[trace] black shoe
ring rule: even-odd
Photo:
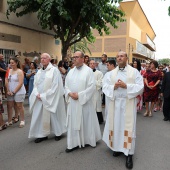
[[[120,156],[121,154],[121,152],[119,152],[113,151],[113,156],[116,157]]]
[[[162,119],[165,121],[166,121],[170,120],[167,118]]]
[[[79,146],[76,147],[71,149],[68,149],[68,148],[64,151],[67,153],[71,152],[79,148]]]
[[[133,168],[133,164],[132,155],[128,155],[127,157],[126,155],[126,168],[131,169]]]
[[[55,140],[58,141],[61,139],[61,136],[55,136]]]
[[[89,147],[96,148],[96,146],[92,146],[89,144],[85,144],[85,147]],[[82,145],[82,147],[83,147],[83,146]]]
[[[45,137],[41,138],[34,139],[36,140],[33,142],[38,143],[39,143],[43,141],[48,139],[48,137]]]

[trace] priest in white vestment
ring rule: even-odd
[[[33,90],[29,98],[30,110],[32,116],[29,134],[29,138],[36,138],[34,143],[38,143],[43,141],[44,140],[48,139],[48,135],[51,133],[55,134],[55,140],[57,141],[61,139],[61,135],[66,132],[66,115],[64,99],[63,94],[64,96],[64,90],[61,76],[59,70],[50,63],[51,58],[49,54],[45,53],[44,52],[41,56],[41,63],[43,66],[43,68],[39,69],[37,73],[34,78],[34,85]]]
[[[109,60],[105,63],[107,63],[107,67],[108,71],[104,76],[102,81],[102,85],[106,83],[105,82],[108,78],[110,75],[112,70],[115,69],[116,65],[116,61],[113,59],[111,60]],[[103,118],[105,122],[108,114],[108,107],[110,99],[105,95],[105,109],[103,113]]]
[[[73,61],[75,66],[74,68],[70,70],[66,77],[65,86],[65,97],[67,104],[67,147],[66,151],[67,153],[72,151],[76,148],[86,147],[85,146],[85,145],[89,145],[93,147],[97,146],[96,145],[96,142],[101,139],[101,134],[100,129],[92,99],[93,96],[95,91],[95,80],[93,72],[89,67],[84,64],[83,65],[84,59],[84,55],[82,52],[78,51],[76,52],[75,52],[73,57],[74,61]]]
[[[104,141],[111,150],[113,150],[113,156],[119,156],[123,152],[126,156],[126,166],[129,170],[133,168],[133,163],[132,156],[134,153],[135,148],[136,128],[137,101],[136,97],[143,92],[144,85],[143,83],[143,79],[138,70],[134,68],[127,64],[128,58],[126,52],[120,51],[117,56],[116,59],[118,65],[111,73],[109,77],[108,76],[103,85],[103,91],[110,100],[108,108],[108,114],[105,127],[104,129],[103,138]]]
[[[103,122],[102,106],[102,89],[101,91],[102,85],[103,73],[100,71],[95,69],[95,62],[94,60],[90,60],[89,66],[93,71],[95,79],[95,92],[93,96],[93,101],[94,107],[96,111],[99,123],[100,124],[104,123]]]

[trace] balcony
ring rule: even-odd
[[[152,51],[156,51],[156,47],[154,43],[150,38],[145,32],[142,32],[142,44],[144,45]]]
[[[144,45],[142,44],[138,41],[136,41],[136,50],[133,50],[133,53],[141,56],[148,59],[153,59],[154,60],[155,59],[155,55],[154,51],[151,50]]]

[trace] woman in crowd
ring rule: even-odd
[[[19,120],[19,113],[18,112],[16,103],[14,101],[14,107],[13,105],[15,116],[13,117],[12,118],[13,123],[17,123]],[[10,65],[10,61],[12,57],[13,58],[11,55],[9,58],[9,62],[7,72],[6,70],[5,80],[7,78],[8,80],[9,70],[12,69]],[[21,66],[21,64],[19,60],[19,69]],[[18,55],[14,56],[18,59]],[[7,112],[9,112],[8,108],[9,109],[8,107],[7,107]]]
[[[143,94],[140,95],[138,95],[137,98],[137,109],[138,111],[142,109],[143,101],[143,96],[142,98]],[[139,60],[135,59],[133,62],[133,64],[132,64],[134,68],[136,68],[140,73],[141,71],[141,64]]]
[[[27,58],[25,58],[24,61],[25,61],[22,66],[22,69],[24,73],[24,85],[26,89],[26,92],[28,92],[28,90],[29,80],[26,76],[27,71],[30,69],[30,60]]]
[[[153,109],[155,103],[158,99],[159,91],[159,84],[162,76],[160,70],[157,69],[158,65],[158,62],[156,61],[152,61],[150,64],[150,70],[147,71],[144,75],[145,86],[144,87],[144,99],[146,107],[146,113],[145,111],[144,116],[150,116],[151,118]],[[151,102],[150,110],[149,108],[149,102]]]
[[[20,123],[19,127],[21,127],[21,128],[25,126],[24,113],[24,109],[23,104],[25,97],[25,95],[26,91],[23,83],[24,77],[23,71],[19,68],[19,62],[17,58],[11,58],[10,60],[10,64],[11,68],[9,71],[8,77],[5,80],[7,91],[7,99],[8,117],[8,122],[6,122],[7,126],[12,125],[12,107],[14,106],[14,102],[16,102],[17,110],[19,111],[20,115]]]
[[[141,64],[139,60],[135,59],[133,62],[133,67],[136,68],[140,73],[141,69]]]
[[[84,62],[88,67],[89,65],[90,59],[88,55],[84,55]]]
[[[166,72],[167,71],[163,70],[163,66],[161,65],[159,65],[159,69],[162,75],[162,78],[159,84],[159,92],[158,101],[156,102],[156,106],[154,110],[154,112],[159,111],[163,110],[162,109],[163,100],[163,96],[161,96],[161,91],[162,81],[164,76]]]
[[[36,64],[37,69],[43,68],[42,67],[42,65],[39,61],[39,57],[35,56],[32,61],[33,62]]]
[[[65,80],[67,72],[67,71],[64,67],[64,61],[60,60],[58,64],[58,68],[61,74],[61,75],[63,82],[63,86],[65,86]]]
[[[74,65],[73,61],[70,61],[69,64],[69,68],[68,66],[67,74],[70,70],[70,69],[74,68]]]
[[[4,113],[4,110],[2,102],[2,94],[0,90],[0,131],[6,129],[7,127],[7,126],[4,122],[2,113]],[[0,76],[0,88],[1,88],[3,84],[2,83],[2,79]]]
[[[51,61],[51,63],[54,67],[58,67],[57,64],[57,59],[51,59],[50,63]]]
[[[37,71],[37,66],[35,62],[31,62],[30,65],[30,69],[27,71],[26,76],[29,80],[28,93],[29,97],[33,89],[34,79],[34,77],[38,70]]]
[[[145,73],[149,70],[150,70],[150,63],[146,63],[145,70],[143,70],[142,69],[141,74],[144,78]]]

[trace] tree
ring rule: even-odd
[[[53,30],[55,34],[55,38],[60,38],[62,45],[62,57],[66,56],[68,48],[82,39],[85,38],[90,42],[94,42],[94,37],[91,30],[96,28],[101,36],[103,33],[108,34],[110,33],[109,28],[106,23],[108,23],[115,28],[117,28],[116,22],[123,22],[124,13],[115,5],[123,0],[7,0],[8,5],[7,16],[9,18],[10,13],[14,12],[18,18],[29,13],[36,12],[38,17],[39,23],[43,29],[48,29]]]
[[[85,38],[82,38],[80,41],[72,45],[71,48],[72,53],[76,51],[82,51],[84,53],[88,52],[91,56],[91,52],[88,46],[89,45],[94,45],[92,43]]]
[[[160,64],[165,64],[163,63],[170,64],[170,59],[169,58],[165,58],[163,59],[159,59],[158,62]]]

